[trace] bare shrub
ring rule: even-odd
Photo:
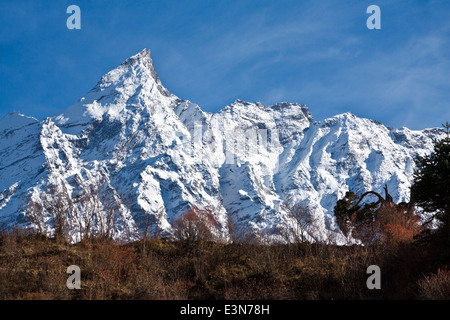
[[[388,206],[383,206],[377,213],[378,219],[380,223],[384,242],[394,245],[403,242],[412,242],[415,236],[421,232],[420,217],[413,209],[409,209],[405,207],[393,205]]]
[[[288,213],[289,221],[284,227],[281,233],[286,241],[286,242],[291,243],[303,243],[314,239],[313,235],[315,230],[315,225],[317,221],[310,209],[305,206],[301,204],[297,204],[290,207],[286,206],[285,208]]]
[[[192,208],[186,212],[178,218],[173,221],[174,235],[176,239],[184,241],[190,243],[201,241],[215,240],[216,237],[214,231],[217,231],[218,225],[211,210],[204,209],[202,210],[196,208]]]

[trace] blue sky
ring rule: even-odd
[[[358,116],[378,120],[392,127],[406,126],[413,129],[439,126],[450,119],[450,1],[318,0],[314,1],[266,0],[212,0],[82,1],[78,0],[64,1],[0,1],[0,119],[8,112],[17,110],[40,119],[53,115],[85,95],[105,73],[119,65],[122,61],[145,48],[150,49],[156,69],[164,86],[179,97],[199,104],[205,111],[216,112],[235,100],[259,101],[267,105],[287,101],[307,104],[315,119],[319,120],[348,111]],[[81,30],[66,29],[67,6],[77,4],[81,10]],[[381,8],[381,30],[368,30],[366,8],[373,3]]]

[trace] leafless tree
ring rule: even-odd
[[[35,200],[31,195],[28,199],[26,203],[27,203],[25,211],[25,213],[27,220],[31,223],[32,227],[38,228],[37,229],[38,233],[42,234],[43,233],[42,222],[43,224],[42,219],[44,215],[44,207],[41,201]]]
[[[191,208],[178,218],[173,221],[174,235],[177,239],[190,243],[200,241],[215,240],[214,230],[217,229],[218,225],[214,218],[213,214],[211,210],[205,209]]]
[[[287,222],[283,232],[283,236],[287,242],[302,243],[311,239],[314,239],[314,235],[315,225],[317,222],[311,210],[305,206],[301,204],[296,204],[292,206],[284,206],[285,210],[288,214],[289,222]]]
[[[53,223],[55,238],[67,240],[69,235],[69,219],[74,206],[72,200],[63,182],[55,182],[50,184],[49,184],[45,190],[39,194],[39,199],[37,199],[31,195],[28,200],[25,212],[28,220],[33,226],[37,228],[39,233],[44,233],[44,227],[46,217],[50,219]]]

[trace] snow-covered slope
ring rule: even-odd
[[[437,129],[413,131],[406,128],[391,129],[380,123],[347,113],[316,123],[306,106],[293,103],[283,103],[269,106],[237,100],[216,114],[204,113],[198,105],[171,94],[160,82],[147,49],[130,58],[101,78],[97,85],[80,100],[60,113],[42,122],[13,112],[0,121],[0,225],[2,229],[18,225],[39,228],[51,234],[62,222],[73,242],[90,233],[107,233],[125,241],[139,238],[144,230],[156,228],[170,237],[174,220],[193,207],[212,210],[217,227],[214,232],[224,239],[228,239],[230,228],[242,233],[282,240],[286,235],[286,230],[297,230],[289,209],[298,205],[305,207],[314,222],[309,235],[314,239],[342,242],[343,238],[335,223],[333,207],[349,188],[358,194],[368,190],[380,191],[386,183],[395,201],[408,201],[415,156],[432,151],[432,140],[443,133]]]

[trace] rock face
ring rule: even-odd
[[[203,112],[198,105],[177,97],[164,88],[157,75],[148,50],[144,50],[105,75],[85,97],[59,114],[41,121],[16,113],[7,114],[0,122],[0,228],[5,229],[15,226],[30,226],[52,235],[58,226],[63,226],[68,236],[74,242],[89,234],[112,234],[114,238],[127,241],[139,238],[145,230],[156,228],[168,237],[173,234],[173,222],[191,208],[208,209],[214,216],[216,236],[228,239],[231,221],[234,230],[274,240],[284,240],[288,230],[299,233],[290,209],[298,205],[306,210],[310,225],[304,236],[317,240],[343,241],[342,235],[335,223],[332,207],[350,189],[359,194],[369,190],[381,191],[386,183],[394,201],[407,201],[414,168],[414,156],[432,151],[433,141],[444,133],[438,129],[413,130],[388,128],[381,123],[346,113],[316,123],[306,106],[295,103],[284,103],[268,106],[238,100],[214,114]]]

